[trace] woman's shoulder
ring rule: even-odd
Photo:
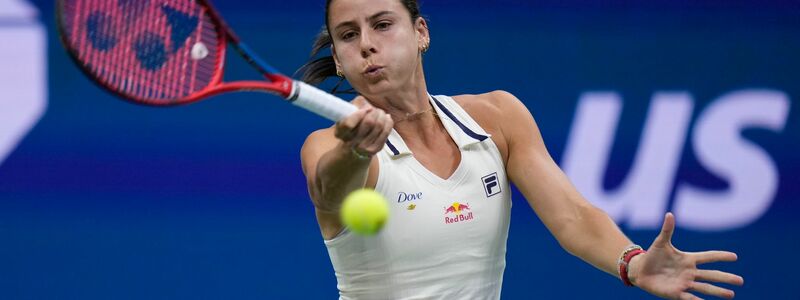
[[[498,129],[504,115],[511,110],[519,108],[520,101],[512,94],[506,91],[500,90],[493,91],[481,94],[467,94],[452,96],[453,99],[485,130],[490,131],[489,134],[495,134],[491,131]]]
[[[520,100],[515,96],[507,91],[497,90],[491,92],[473,95],[460,95],[452,97],[458,105],[460,105],[478,124],[484,130],[490,134],[492,139],[500,152],[504,162],[507,162],[508,156],[508,140],[509,128],[513,126],[520,110],[527,110]]]
[[[489,114],[496,114],[501,113],[506,109],[513,107],[515,102],[519,101],[515,95],[503,90],[496,90],[490,92],[479,94],[465,94],[453,96],[452,97],[459,105],[472,115],[474,113],[480,114],[484,113]]]

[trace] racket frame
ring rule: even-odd
[[[196,0],[205,10],[215,24],[218,31],[218,41],[221,46],[219,50],[221,59],[219,63],[224,63],[226,50],[229,43],[240,55],[248,63],[261,73],[270,82],[256,81],[247,81],[223,82],[224,72],[224,66],[217,66],[221,70],[212,80],[208,87],[209,91],[201,91],[195,96],[189,98],[203,98],[227,92],[238,91],[257,91],[268,92],[289,99],[294,88],[292,79],[282,74],[276,69],[267,63],[257,55],[244,43],[239,38],[231,28],[230,28],[210,1],[206,0]]]
[[[248,46],[244,44],[222,18],[210,1],[204,0],[195,0],[202,8],[202,13],[207,14],[217,31],[217,45],[219,53],[215,66],[215,72],[207,86],[184,97],[175,99],[175,101],[166,101],[159,99],[132,96],[99,79],[93,72],[80,58],[77,50],[67,36],[64,17],[64,0],[57,0],[55,12],[59,39],[73,61],[85,75],[93,79],[92,81],[113,94],[132,103],[149,106],[173,106],[193,103],[203,99],[224,93],[242,91],[250,91],[265,92],[280,96],[290,101],[296,86],[293,79],[281,74],[278,70],[268,64],[254,53]],[[267,81],[247,80],[228,82],[223,82],[225,70],[224,66],[228,45],[233,47],[247,63],[254,67]],[[71,37],[75,39],[79,37]]]
[[[142,97],[135,97],[122,92],[101,80],[83,63],[67,37],[63,13],[65,0],[57,0],[56,6],[57,24],[60,40],[72,59],[87,76],[100,86],[121,98],[136,104],[152,106],[171,106],[192,103],[202,99],[227,92],[244,91],[252,91],[265,92],[280,96],[292,104],[317,114],[335,122],[358,110],[356,106],[316,87],[283,75],[256,55],[245,45],[225,22],[218,12],[208,0],[195,0],[204,9],[203,13],[207,14],[217,31],[218,58],[215,65],[217,72],[213,74],[207,86],[185,97],[176,99],[171,102],[167,102],[162,99],[149,99]],[[245,81],[223,82],[225,57],[228,43],[252,66],[258,70],[267,81]]]

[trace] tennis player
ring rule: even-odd
[[[327,77],[337,75],[346,79],[359,95],[353,102],[361,109],[332,126],[310,134],[302,149],[302,164],[317,217],[336,275],[341,299],[499,299],[501,291],[511,206],[511,183],[518,187],[534,211],[566,251],[606,272],[659,297],[671,299],[699,299],[695,293],[733,299],[734,292],[711,283],[743,284],[742,277],[722,271],[697,269],[698,264],[737,260],[736,253],[720,251],[689,253],[678,250],[670,243],[675,224],[672,214],[666,214],[661,233],[646,251],[629,240],[607,214],[587,202],[576,190],[548,153],[532,115],[514,95],[501,90],[479,95],[435,96],[428,93],[423,68],[423,54],[431,46],[429,30],[415,0],[326,0],[326,26],[314,44],[313,54],[330,47],[332,56],[312,61],[305,66],[304,81],[318,83]],[[345,194],[363,187],[373,188],[388,198],[391,212],[388,223],[376,237],[365,237],[349,233],[339,221],[338,211]]]

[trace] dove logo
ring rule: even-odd
[[[9,41],[14,45],[6,44],[0,48],[0,111],[0,165],[40,119],[46,108],[47,96],[46,31],[38,19],[38,12],[31,4],[22,0],[0,0],[0,40]]]
[[[699,113],[693,128],[689,127],[695,103],[688,92],[659,92],[654,95],[648,112],[640,142],[627,176],[618,188],[610,191],[603,190],[603,177],[609,158],[622,107],[622,98],[615,92],[586,92],[580,99],[562,162],[562,168],[582,194],[618,222],[625,222],[628,227],[636,229],[658,229],[666,210],[671,210],[681,219],[678,226],[699,231],[716,231],[734,229],[749,225],[763,216],[772,204],[778,189],[779,175],[776,163],[766,150],[741,135],[742,130],[753,128],[763,129],[777,133],[782,131],[788,117],[790,102],[788,96],[781,91],[761,89],[746,89],[727,93],[714,100]],[[678,178],[677,173],[685,149],[689,149],[703,168],[728,183],[728,188],[712,190],[697,186]]]

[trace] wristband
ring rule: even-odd
[[[633,286],[633,284],[630,280],[628,276],[628,266],[632,258],[640,254],[647,253],[641,246],[637,245],[632,245],[624,250],[619,260],[619,274],[620,278],[626,286]]]
[[[354,147],[352,148],[351,148],[353,155],[360,160],[369,160],[371,157],[368,155],[363,154],[359,152]]]

